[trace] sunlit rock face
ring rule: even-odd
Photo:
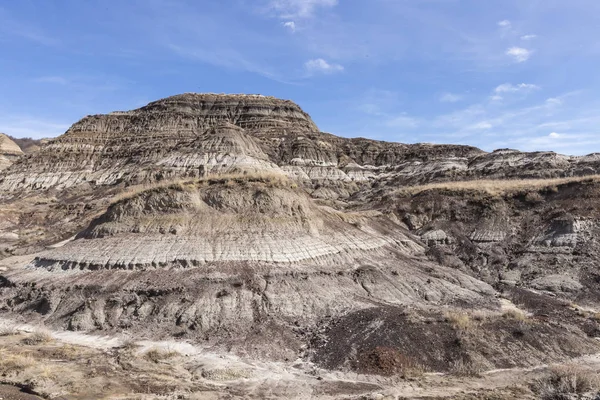
[[[4,134],[0,133],[0,170],[3,170],[7,168],[11,165],[24,154],[23,152],[17,144]]]

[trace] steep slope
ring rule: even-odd
[[[88,116],[73,125],[65,134],[45,145],[34,157],[26,158],[0,175],[0,190],[7,193],[25,190],[68,189],[83,186],[110,186],[123,182],[130,184],[151,183],[157,180],[196,176],[200,168],[213,174],[232,168],[227,159],[227,148],[220,149],[222,161],[197,159],[196,153],[204,150],[198,145],[210,131],[216,129],[235,130],[242,136],[252,138],[255,152],[258,146],[264,155],[259,158],[277,165],[289,176],[297,180],[317,198],[345,199],[359,190],[385,186],[413,185],[436,181],[449,181],[482,178],[543,178],[587,175],[600,173],[600,156],[571,157],[549,152],[525,153],[506,149],[488,153],[469,146],[389,143],[365,139],[347,139],[320,132],[308,115],[294,102],[256,95],[227,95],[186,93],[155,101],[142,108],[130,111]],[[214,169],[217,162],[228,167]]]
[[[19,158],[24,154],[18,145],[7,136],[1,133],[0,134],[0,171],[6,169],[11,165]]]
[[[456,363],[475,363],[487,369],[555,361],[599,350],[600,323],[593,317],[600,304],[597,268],[599,260],[598,182],[572,178],[600,172],[600,156],[571,157],[549,152],[525,153],[505,149],[487,153],[469,146],[389,143],[363,139],[347,139],[320,132],[310,117],[292,102],[262,96],[187,94],[161,99],[137,110],[85,117],[61,136],[0,172],[0,258],[8,256],[0,280],[0,311],[67,329],[121,331],[158,338],[183,338],[258,357],[282,360],[311,359],[321,367],[387,375],[408,358],[435,371],[449,371]],[[566,177],[567,181],[537,183],[530,178]],[[591,311],[581,312],[569,302],[581,300]],[[505,312],[507,305],[525,309],[515,316]],[[35,253],[26,262],[18,255]]]
[[[597,176],[587,179],[455,182],[396,190],[381,197],[360,200],[379,204],[375,208],[385,212],[394,212],[414,234],[418,235],[427,244],[429,257],[437,263],[459,269],[493,285],[505,285],[531,288],[595,306],[600,305],[600,276],[597,269],[600,264],[600,184]]]
[[[138,110],[100,115],[88,116],[72,126],[66,133],[41,149],[34,157],[22,163],[4,176],[0,184],[1,190],[10,191],[26,189],[66,188],[89,183],[96,185],[113,185],[122,181],[133,183],[151,182],[156,179],[165,179],[174,175],[183,177],[197,175],[200,166],[219,164],[227,165],[227,160],[216,160],[214,151],[202,147],[203,137],[218,127],[227,135],[236,130],[238,136],[243,137],[245,131],[261,130],[261,132],[316,131],[316,126],[300,108],[291,102],[261,96],[184,94],[160,100]],[[226,157],[229,150],[238,151],[245,146],[241,145],[232,149],[218,148],[220,158]],[[198,151],[205,153],[206,157],[200,159],[197,155]]]
[[[157,187],[133,194],[115,203],[72,242],[41,253],[24,269],[5,272],[0,307],[34,318],[43,317],[47,322],[78,330],[117,330],[124,327],[137,332],[152,331],[155,336],[167,336],[178,332],[193,339],[207,339],[211,344],[231,346],[239,351],[278,357],[296,355],[310,332],[324,318],[370,307],[378,303],[424,307],[428,305],[475,304],[481,307],[498,307],[491,287],[458,271],[438,266],[426,260],[420,244],[393,221],[378,213],[345,213],[315,204],[291,182],[282,177],[242,175],[236,177],[202,180]]]

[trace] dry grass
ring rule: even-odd
[[[484,370],[471,361],[467,361],[460,359],[452,363],[450,371],[452,375],[463,377],[479,377]]]
[[[539,395],[541,400],[558,400],[574,398],[573,395],[579,395],[594,392],[600,390],[600,377],[593,371],[587,370],[578,366],[570,365],[551,368],[548,375],[535,381],[533,385],[534,391]]]
[[[475,324],[469,314],[465,312],[448,311],[444,315],[446,321],[452,325],[456,329],[462,331],[467,331],[473,328]]]
[[[153,348],[144,353],[144,357],[148,360],[156,363],[170,359],[176,357],[180,355],[180,353],[176,351],[168,349]]]
[[[111,200],[111,204],[117,203],[123,200],[130,199],[135,197],[142,193],[154,190],[167,188],[182,191],[190,188],[207,185],[221,184],[232,187],[238,184],[249,182],[260,182],[275,187],[281,187],[285,186],[293,189],[297,187],[296,183],[289,180],[287,176],[275,173],[241,173],[239,174],[228,174],[216,175],[193,179],[180,179],[166,180],[151,184],[136,185],[127,187],[124,191],[114,196]]]
[[[70,344],[66,344],[55,349],[52,349],[51,353],[52,357],[62,360],[70,360],[68,361],[77,360],[81,356],[84,350],[81,348]]]
[[[397,190],[395,193],[401,195],[415,195],[422,192],[435,189],[448,190],[458,192],[470,191],[486,193],[490,195],[497,196],[513,193],[538,191],[542,189],[550,189],[563,184],[575,182],[592,181],[596,182],[600,181],[600,175],[592,175],[588,176],[563,178],[543,179],[500,180],[482,180],[442,182],[416,186],[405,187]],[[533,201],[541,201],[541,196],[529,197]]]
[[[515,309],[509,309],[502,314],[502,317],[506,319],[511,319],[519,321],[523,321],[523,322],[528,320],[528,316],[523,312],[519,310]]]
[[[4,350],[0,356],[0,375],[12,375],[17,374],[35,365],[36,363],[34,359],[30,355],[26,355],[22,353],[9,353]]]
[[[51,342],[53,338],[50,332],[42,329],[38,329],[24,338],[22,342],[27,345],[39,345],[39,344]]]

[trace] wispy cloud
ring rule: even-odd
[[[518,47],[512,47],[508,49],[507,49],[505,54],[513,58],[515,62],[520,63],[527,61],[531,56],[532,52],[529,50],[524,48]]]
[[[521,40],[528,41],[532,40],[537,38],[537,35],[533,34],[527,34],[529,35],[524,35],[520,37]]]
[[[332,8],[338,4],[338,0],[270,0],[269,4],[269,8],[277,14],[281,18],[286,19],[309,18],[313,16],[317,9],[324,8]]]
[[[457,94],[449,93],[444,93],[439,97],[439,101],[445,103],[455,103],[461,101],[463,98],[463,96]]]
[[[523,83],[515,85],[509,83],[505,83],[498,86],[493,91],[498,94],[504,93],[508,93],[527,92],[540,89],[540,87],[534,84],[529,84]]]
[[[294,21],[288,21],[281,24],[292,32],[295,32],[296,30],[296,25]]]
[[[397,116],[394,116],[386,120],[385,125],[391,128],[406,129],[412,129],[416,128],[421,125],[421,121],[417,118],[411,117],[404,113]]]
[[[502,20],[497,23],[498,26],[502,28],[509,28],[513,25],[512,24],[509,20]]]
[[[17,37],[46,46],[53,46],[58,45],[60,41],[38,27],[28,22],[16,18],[0,7],[0,36],[5,35]]]
[[[61,135],[69,128],[70,124],[58,121],[51,120],[47,120],[29,116],[14,116],[4,115],[0,120],[0,132],[2,132],[17,137],[45,138],[54,137]]]
[[[245,56],[234,49],[224,48],[214,48],[210,49],[196,48],[187,48],[174,44],[167,46],[180,56],[196,60],[217,66],[235,70],[242,70],[258,74],[268,78],[274,80],[284,83],[288,83],[269,67],[258,64],[245,58]]]
[[[307,72],[312,75],[312,74],[319,73],[330,74],[343,71],[344,67],[341,65],[333,63],[330,63],[323,59],[319,58],[318,59],[308,60],[304,65]]]

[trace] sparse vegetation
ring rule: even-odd
[[[549,190],[560,185],[574,182],[593,181],[595,182],[600,181],[600,175],[592,175],[588,176],[547,179],[529,179],[507,180],[482,180],[442,182],[423,185],[404,187],[394,192],[399,195],[415,195],[422,192],[435,189],[461,192],[468,191],[485,193],[494,196],[499,196],[512,193],[522,193],[526,194],[544,189]]]
[[[154,190],[167,188],[182,191],[190,188],[208,185],[223,184],[227,187],[250,182],[258,182],[266,184],[271,187],[283,187],[296,188],[297,184],[289,180],[287,176],[275,173],[239,173],[237,174],[228,174],[214,175],[201,178],[184,180],[184,179],[165,180],[150,184],[136,185],[127,187],[124,191],[114,196],[111,201],[111,205],[117,203],[123,200],[130,199],[142,193]]]
[[[397,375],[403,378],[408,379],[416,378],[421,376],[426,372],[426,368],[421,364],[394,348],[378,346],[362,356],[364,365],[372,372],[388,376]]]
[[[460,359],[453,362],[451,366],[450,372],[452,375],[464,377],[476,377],[480,376],[483,371],[483,369],[478,366],[473,362],[469,360]]]
[[[144,353],[144,357],[148,360],[156,363],[170,359],[171,359],[180,355],[177,351],[171,350],[169,349],[153,348]]]
[[[550,370],[547,376],[537,380],[533,385],[534,391],[539,395],[541,400],[556,400],[571,399],[573,395],[579,395],[594,392],[600,390],[600,378],[597,373],[574,365],[555,367]]]
[[[468,313],[464,312],[448,311],[444,315],[447,322],[451,324],[455,329],[462,331],[466,331],[471,329],[474,327],[474,323]]]
[[[23,343],[27,345],[38,345],[43,343],[47,343],[53,340],[51,333],[42,329],[38,329],[33,332],[23,339]]]
[[[10,375],[18,373],[34,365],[35,363],[34,359],[31,356],[20,353],[14,353],[12,354],[4,351],[0,355],[0,375]]]
[[[502,317],[506,319],[511,319],[519,321],[527,321],[528,317],[525,313],[517,309],[510,309],[503,312]]]

